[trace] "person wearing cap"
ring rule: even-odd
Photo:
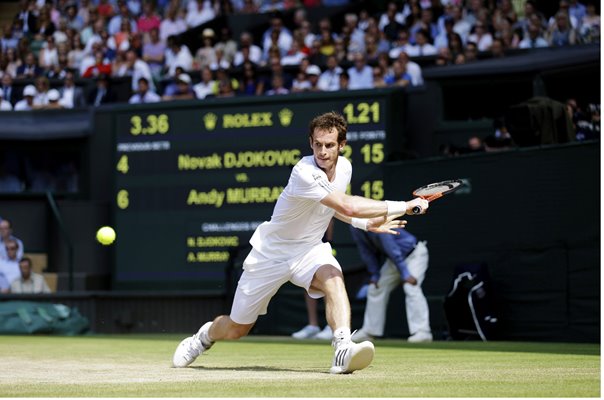
[[[212,64],[216,62],[216,51],[214,47],[213,47],[215,35],[214,31],[210,28],[203,29],[202,36],[203,46],[198,49],[195,55],[194,62],[194,67],[197,69],[201,69]]]
[[[35,86],[30,84],[25,87],[23,93],[23,99],[16,103],[14,109],[16,111],[28,111],[33,109],[34,105],[33,101],[37,93]]]
[[[1,87],[0,89],[0,111],[11,111],[13,108],[9,101],[4,100],[4,93]]]
[[[48,102],[46,105],[40,107],[40,108],[47,109],[60,109],[65,108],[60,103],[59,101],[61,97],[59,91],[56,89],[50,89],[48,92],[47,96]]]
[[[319,78],[321,74],[321,70],[318,66],[314,65],[309,65],[306,70],[306,75],[308,76],[308,80],[310,84],[310,86],[307,90],[313,92],[322,91],[320,87],[318,86]]]
[[[156,93],[149,88],[149,82],[147,78],[141,77],[138,81],[138,91],[134,95],[130,97],[129,102],[131,104],[154,103],[161,101],[161,97]]]
[[[185,73],[182,73],[177,76],[176,81],[176,91],[172,94],[165,94],[162,96],[162,100],[173,100],[192,99],[196,98],[191,85],[192,81],[189,75]]]

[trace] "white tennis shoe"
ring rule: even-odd
[[[359,343],[355,343],[350,340],[341,341],[337,345],[334,356],[330,373],[335,374],[348,374],[354,371],[363,369],[370,365],[373,359],[375,351],[373,343],[366,341]]]
[[[212,347],[213,342],[209,344],[204,344],[201,338],[203,334],[207,339],[207,331],[213,322],[210,321],[203,325],[197,333],[190,337],[183,339],[178,346],[173,356],[173,366],[177,368],[182,368],[187,366],[194,362],[197,357]]]

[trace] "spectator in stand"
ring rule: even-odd
[[[9,50],[7,49],[12,49],[16,50],[18,43],[18,37],[14,35],[13,28],[13,22],[7,22],[4,26],[1,32],[0,39],[0,48],[4,49],[4,51]]]
[[[409,38],[409,32],[405,29],[403,29],[398,32],[397,39],[392,45],[392,48],[389,52],[389,57],[393,59],[397,58],[401,52],[405,52],[409,55],[413,57],[419,55],[418,50],[415,45],[410,43]]]
[[[568,12],[570,16],[571,16],[578,21],[582,21],[582,20],[587,14],[587,7],[581,2],[577,0],[569,0],[568,3],[569,3]],[[592,3],[591,1],[588,3]]]
[[[116,34],[121,29],[123,21],[127,21],[130,25],[130,32],[137,32],[137,24],[134,18],[131,17],[131,14],[126,3],[123,2],[119,4],[119,13],[111,18],[108,23],[107,28],[108,33],[112,36]]]
[[[70,69],[79,71],[81,66],[82,61],[85,57],[84,48],[78,34],[71,39],[71,46],[68,52],[67,59],[67,64]]]
[[[522,30],[524,39],[529,36],[530,25],[534,25],[538,26],[540,30],[546,28],[546,22],[545,18],[541,12],[537,9],[536,4],[534,0],[526,0],[524,7],[524,17],[519,19],[513,28],[518,28]]]
[[[355,52],[366,52],[365,46],[366,38],[365,39],[366,33],[358,27],[358,16],[353,13],[348,13],[344,15],[345,26],[341,29],[348,31],[348,50]]]
[[[82,75],[83,78],[88,78],[97,77],[101,75],[106,75],[110,76],[112,72],[112,66],[110,62],[105,58],[104,53],[100,50],[96,50],[94,54],[95,59],[94,64],[90,66],[86,69]]]
[[[5,100],[4,99],[4,94],[2,89],[0,87],[0,111],[11,111],[13,110],[13,106],[12,105],[9,101]]]
[[[452,14],[454,21],[453,31],[459,35],[462,39],[462,43],[466,43],[472,27],[465,19],[464,21],[462,7],[458,5],[453,7]]]
[[[28,52],[25,56],[22,64],[17,69],[16,74],[17,74],[16,78],[23,79],[33,79],[43,74],[43,69],[38,66],[36,60],[35,56],[32,52]]]
[[[290,49],[282,58],[281,61],[282,65],[299,65],[302,61],[302,60],[306,58],[306,54],[301,51],[301,40],[294,40]]]
[[[231,79],[226,79],[218,81],[217,86],[217,92],[216,97],[224,98],[231,97],[235,97],[236,95],[235,89],[233,87]]]
[[[257,65],[260,65],[262,58],[262,51],[259,46],[254,44],[252,35],[248,32],[242,32],[240,36],[240,49],[235,55],[233,65],[238,66],[242,64],[246,59],[250,61]]]
[[[13,77],[9,74],[4,74],[1,79],[1,88],[3,92],[4,96],[3,95],[4,100],[8,101],[13,107],[17,102],[18,95],[17,90],[13,85]]]
[[[21,0],[21,9],[14,18],[15,22],[17,21],[21,22],[22,26],[22,30],[24,34],[35,33],[37,24],[37,19],[36,0]]]
[[[112,103],[116,101],[116,96],[110,86],[109,81],[109,75],[105,74],[101,74],[96,77],[96,85],[90,92],[87,100],[88,104],[96,107],[105,104]]]
[[[167,10],[166,14],[166,18],[161,22],[160,27],[160,38],[162,42],[167,43],[168,37],[178,35],[187,30],[187,25],[185,21],[179,14],[179,8],[177,4],[171,3]]]
[[[202,33],[202,41],[203,45],[197,51],[195,55],[194,62],[194,68],[199,70],[204,68],[216,62],[216,51],[214,47],[214,43],[215,33],[213,29],[209,28],[205,28]]]
[[[264,82],[258,78],[256,69],[256,65],[249,61],[245,61],[242,66],[242,77],[239,86],[243,95],[260,95],[264,93]]]
[[[225,69],[227,70],[231,68],[231,65],[225,57],[222,48],[218,48],[214,50],[216,59],[211,63],[209,65],[210,69],[214,71],[220,69]]]
[[[373,79],[372,68],[367,65],[365,55],[361,53],[355,53],[353,57],[354,62],[352,67],[349,68],[347,72],[350,77],[350,83],[348,88],[352,90],[359,89],[367,89],[373,87]]]
[[[7,260],[11,258],[18,259],[22,258],[24,254],[24,246],[22,240],[15,236],[14,237],[12,223],[7,219],[0,219],[0,260]],[[17,244],[17,247],[16,253],[12,256],[14,257],[9,257],[6,247],[10,240]]]
[[[476,43],[479,51],[483,52],[489,50],[493,42],[493,38],[491,34],[488,30],[486,25],[481,21],[477,21],[473,28],[473,32],[468,36],[468,41]]]
[[[310,81],[309,83],[308,77],[305,71],[307,69],[300,68],[297,74],[292,83],[291,93],[298,93],[307,91],[311,86]]]
[[[22,64],[21,60],[17,57],[17,53],[15,48],[6,48],[5,55],[6,66],[4,70],[5,75],[10,75],[12,79],[17,76],[17,69]]]
[[[373,75],[373,86],[376,88],[382,88],[387,86],[385,79],[385,72],[381,66],[379,65],[375,65],[377,66],[374,66],[372,71]]]
[[[149,41],[144,44],[143,49],[142,60],[147,63],[151,71],[152,76],[157,80],[161,75],[164,63],[166,47],[165,43],[161,42],[159,36],[159,29],[155,28],[152,28],[149,33]]]
[[[131,42],[133,38],[133,31],[131,30],[131,26],[128,20],[122,19],[120,27],[118,31],[111,37],[110,46],[112,49],[117,51],[121,50],[125,51],[131,48]]]
[[[438,35],[434,39],[434,45],[436,48],[438,50],[449,47],[449,37],[454,33],[453,29],[454,23],[453,17],[448,16],[443,19],[443,29],[440,30]]]
[[[10,293],[10,284],[4,275],[5,274],[0,273],[0,294],[6,294]]]
[[[555,21],[549,28],[546,35],[546,39],[548,42],[549,46],[556,47],[575,45],[577,42],[577,32],[571,25],[568,13],[562,11],[558,11],[555,16]]]
[[[49,89],[47,97],[48,101],[46,105],[39,106],[35,108],[48,109],[61,109],[65,108],[59,102],[61,96],[60,95],[59,91],[56,89]]]
[[[277,57],[272,57],[269,61],[269,65],[271,73],[271,80],[269,81],[265,80],[265,90],[270,90],[272,87],[272,76],[279,75],[283,78],[283,84],[285,88],[289,90],[291,88],[293,79],[291,75],[283,70],[283,67],[279,58]]]
[[[73,72],[68,71],[65,76],[63,86],[59,91],[61,98],[60,102],[63,107],[68,108],[80,108],[86,105],[83,89],[75,85],[75,77]]]
[[[215,86],[215,82],[213,79],[213,73],[211,69],[207,66],[202,68],[200,73],[201,79],[199,83],[193,85],[193,90],[197,99],[203,99],[212,94]],[[245,69],[244,71],[244,77],[245,75]]]
[[[384,83],[389,86],[395,86],[406,87],[411,85],[411,76],[407,73],[404,64],[397,60],[393,62],[392,73],[383,78]]]
[[[415,62],[410,60],[406,52],[401,52],[397,59],[402,65],[411,78],[411,86],[419,86],[424,84],[423,74],[420,66]]]
[[[494,38],[490,50],[492,58],[500,58],[505,57],[505,49],[506,51],[505,45],[502,39],[498,38]]]
[[[38,36],[44,38],[48,37],[53,35],[56,29],[56,25],[51,19],[50,14],[50,10],[46,7],[41,10],[37,23],[36,29],[33,36]]]
[[[243,0],[243,4],[239,10],[242,14],[256,14],[259,12],[259,8],[257,4],[256,4],[254,0]]]
[[[21,275],[19,267],[19,259],[20,259],[17,255],[21,250],[21,248],[17,242],[13,239],[8,239],[3,242],[3,246],[1,246],[3,249],[4,258],[0,258],[0,274],[4,275],[7,281],[12,282],[16,279],[18,279]]]
[[[108,0],[99,0],[98,3],[97,10],[100,16],[101,16],[108,19],[115,15],[116,10],[112,1]]]
[[[67,24],[69,28],[74,29],[79,32],[83,29],[85,25],[84,21],[80,15],[78,15],[78,8],[76,4],[72,3],[66,7],[66,14]]]
[[[468,63],[473,62],[478,60],[478,48],[475,42],[468,42],[464,50],[464,57],[465,63]]]
[[[188,28],[192,28],[203,24],[208,21],[214,19],[217,13],[214,7],[215,7],[212,0],[190,0],[187,4],[187,12],[185,20]]]
[[[437,36],[439,32],[437,24],[434,22],[433,13],[431,8],[426,8],[421,11],[421,17],[419,21],[409,28],[410,40],[411,43],[417,44],[417,39],[416,35],[420,30],[424,31],[428,41]]]
[[[528,36],[521,40],[518,47],[521,49],[525,49],[538,48],[548,47],[549,45],[546,39],[542,36],[541,31],[541,27],[535,24],[530,24],[528,28]]]
[[[365,51],[366,57],[369,63],[376,63],[380,53],[377,46],[377,38],[374,36],[369,34],[365,36]]]
[[[193,58],[187,45],[181,43],[179,38],[175,37],[171,37],[171,43],[169,47],[166,51],[165,62],[168,76],[174,77],[176,67],[181,67],[184,71],[188,71],[192,70],[193,64]]]
[[[50,88],[50,83],[48,79],[44,76],[39,76],[41,77],[36,78],[35,84],[36,90],[36,94],[34,98],[34,107],[39,106],[44,106],[48,104],[48,92]]]
[[[342,68],[338,64],[337,58],[333,55],[328,57],[326,63],[327,69],[320,75],[318,86],[323,91],[335,91],[339,90],[339,76],[342,72]]]
[[[320,74],[321,76],[321,70],[318,66],[314,65],[310,65],[306,68],[305,73],[306,73],[309,84],[307,91],[313,92],[317,92],[321,91],[321,89],[318,85]]]
[[[438,53],[437,49],[430,43],[430,39],[429,32],[424,29],[419,29],[415,34],[416,44],[415,46],[418,52],[417,56],[433,56]]]
[[[28,111],[33,110],[34,105],[33,101],[36,94],[36,90],[35,86],[31,85],[26,85],[23,91],[23,99],[17,102],[14,107],[14,111]]]
[[[267,90],[265,94],[269,96],[275,95],[279,95],[288,94],[289,90],[284,86],[284,81],[283,76],[279,74],[276,74],[272,76],[271,83],[271,89]]]
[[[191,99],[195,99],[195,93],[194,93],[191,85],[192,81],[189,75],[185,73],[182,73],[177,76],[176,81],[176,90],[170,93],[162,95],[162,100],[167,101],[176,100]]]
[[[272,36],[276,35],[276,43],[281,53],[284,54],[290,49],[293,41],[293,37],[290,31],[283,25],[283,21],[281,15],[275,12],[270,19],[270,27],[264,33],[262,39],[262,45],[264,54],[266,55],[273,42]]]
[[[20,276],[11,282],[10,288],[10,292],[14,294],[31,294],[50,293],[51,291],[42,275],[32,271],[32,260],[28,257],[23,257],[18,263],[20,272]]]
[[[126,53],[126,60],[124,65],[119,70],[115,71],[116,76],[121,77],[127,76],[132,78],[132,90],[134,91],[138,90],[138,82],[141,77],[146,78],[152,90],[156,90],[154,85],[151,70],[146,62],[138,58],[136,52],[132,50],[128,50]]]
[[[138,80],[138,89],[133,96],[130,96],[129,103],[132,104],[155,103],[161,101],[161,97],[156,93],[154,91],[150,90],[149,81],[146,77],[140,77]]]
[[[586,6],[586,14],[581,20],[579,33],[581,42],[586,43],[600,43],[600,30],[601,28],[600,15],[597,14],[596,8],[596,4],[595,0],[589,0]]]
[[[220,37],[218,41],[214,46],[215,49],[221,49],[224,53],[224,57],[232,66],[237,50],[237,42],[232,39],[232,35],[231,30],[228,26],[223,26],[220,30]]]
[[[379,25],[379,29],[385,34],[387,40],[391,42],[395,41],[400,30],[404,29],[405,26],[402,20],[402,14],[398,13],[398,8],[395,2],[389,2],[385,14],[381,17]]]
[[[155,29],[159,32],[161,22],[161,18],[156,12],[155,7],[155,3],[151,1],[145,1],[142,6],[143,12],[137,21],[137,32],[144,34],[146,39],[150,36],[150,32]]]
[[[344,91],[349,89],[350,79],[350,78],[348,74],[346,71],[344,71],[340,74],[339,79],[340,89],[338,90]]]

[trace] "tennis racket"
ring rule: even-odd
[[[422,198],[430,202],[455,191],[462,187],[463,181],[459,179],[454,180],[448,180],[434,183],[423,186],[415,190],[413,193],[414,196]],[[413,214],[419,214],[422,210],[420,206],[416,206],[412,210]]]

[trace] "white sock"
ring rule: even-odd
[[[333,334],[336,339],[343,339],[350,338],[351,334],[351,332],[350,328],[346,327],[342,327],[336,329]]]
[[[210,338],[209,334],[209,330],[212,324],[212,322],[208,322],[201,327],[198,334],[199,338],[203,344],[207,345],[211,345],[215,342]]]

